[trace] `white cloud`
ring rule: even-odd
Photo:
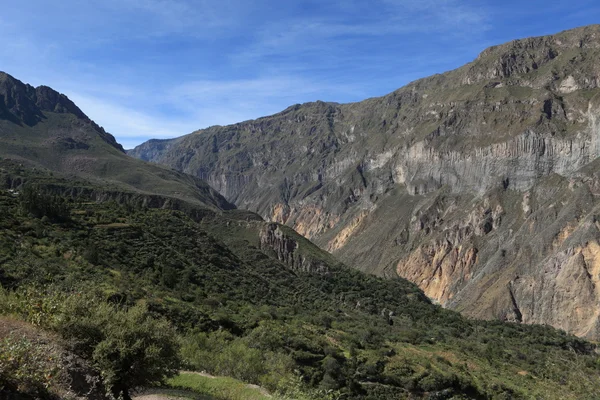
[[[28,0],[27,8],[15,3],[7,4],[0,19],[0,36],[7,38],[5,51],[0,54],[0,68],[27,82],[48,85],[67,94],[84,112],[118,138],[126,147],[151,137],[162,138],[177,136],[215,124],[229,124],[278,112],[291,104],[314,100],[337,101],[357,100],[392,90],[423,73],[421,65],[443,59],[443,54],[425,58],[403,54],[401,61],[392,50],[374,54],[370,46],[373,42],[398,43],[417,37],[416,33],[452,34],[470,29],[485,29],[486,14],[455,0],[389,0],[324,2],[310,9],[302,2],[281,3],[273,1],[209,0],[106,0],[101,2],[61,1],[53,5],[41,0]],[[404,64],[394,75],[372,77],[383,68],[392,69],[400,63]],[[205,61],[212,60],[224,64],[222,69]],[[295,7],[303,10],[299,13],[289,12]],[[386,85],[376,86],[386,79]]]
[[[232,107],[247,102],[262,104],[275,100],[289,98],[301,98],[307,95],[318,95],[324,93],[353,93],[353,85],[331,85],[326,82],[318,82],[298,76],[289,76],[260,77],[251,79],[227,80],[223,81],[213,80],[201,80],[183,83],[175,86],[171,89],[169,95],[172,101],[179,102],[183,107],[187,102],[196,103],[201,102],[228,103]]]
[[[82,111],[92,119],[111,133],[116,135],[120,138],[145,138],[149,137],[164,138],[180,135],[190,132],[195,129],[190,121],[173,121],[159,117],[125,106],[95,97],[90,96],[73,92],[66,92],[67,96],[77,104]]]
[[[357,0],[346,0],[335,3],[342,15],[335,13],[268,23],[264,25],[258,33],[258,39],[250,46],[243,51],[231,57],[234,62],[251,64],[269,57],[283,57],[290,56],[306,59],[325,58],[335,55],[336,61],[345,60],[351,61],[354,57],[341,54],[351,48],[359,49],[369,41],[378,40],[394,42],[418,40],[419,36],[436,34],[443,38],[463,38],[467,35],[484,32],[489,29],[487,12],[481,7],[471,7],[458,0],[374,0],[369,4],[368,11],[363,12],[365,2]]]
[[[253,119],[278,112],[295,103],[319,100],[325,101],[340,97],[350,96],[360,98],[364,97],[364,92],[360,90],[354,85],[338,85],[296,76],[287,75],[283,76],[261,77],[252,79],[234,80],[201,80],[182,83],[171,88],[166,95],[168,102],[175,105],[181,110],[186,110],[198,123],[198,127],[229,124],[249,119]]]

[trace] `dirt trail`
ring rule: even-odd
[[[213,397],[207,396],[202,395],[189,391],[169,389],[163,389],[151,388],[153,389],[148,389],[132,397],[133,400],[215,400]]]

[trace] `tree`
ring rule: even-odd
[[[135,387],[163,382],[164,378],[175,375],[179,365],[178,346],[175,333],[166,320],[161,320],[150,317],[145,306],[136,306],[125,312],[116,313],[114,318],[110,319],[105,329],[105,338],[96,347],[93,353],[93,359],[94,363],[101,373],[105,383],[116,397],[122,396],[124,400],[129,400],[129,390]]]
[[[342,369],[341,365],[338,360],[333,357],[329,355],[324,358],[322,363],[323,365],[324,374],[323,378],[320,383],[321,387],[328,390],[340,388],[343,382],[343,378]]]
[[[63,198],[56,196],[50,195],[44,192],[38,187],[26,186],[19,196],[20,203],[23,210],[37,218],[47,217],[50,220],[54,222],[61,222],[68,221],[70,217],[70,210]]]
[[[60,323],[59,331],[83,357],[92,360],[95,369],[101,374],[104,384],[115,398],[130,399],[129,391],[136,387],[161,383],[165,378],[175,375],[180,364],[179,349],[176,333],[166,320],[153,318],[143,304],[126,309],[106,303],[91,305],[88,300],[83,299],[79,301],[73,301]]]

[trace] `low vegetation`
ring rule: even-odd
[[[234,212],[198,221],[179,211],[145,208],[135,204],[95,201],[68,189],[68,184],[39,172],[26,171],[26,185],[0,189],[0,315],[24,322],[56,336],[68,351],[86,361],[111,396],[127,398],[135,387],[163,384],[195,390],[219,398],[213,386],[222,383],[194,374],[175,375],[178,370],[205,371],[213,375],[226,376],[248,384],[258,385],[283,399],[397,399],[414,398],[445,399],[593,399],[600,389],[600,362],[595,345],[549,327],[470,320],[430,303],[414,285],[402,280],[382,280],[325,260],[326,271],[310,273],[292,270],[259,249],[259,222],[239,218]],[[41,398],[54,398],[60,391],[52,381],[54,364],[50,361],[37,362],[36,354],[44,354],[42,344],[7,335],[0,342],[0,390]],[[60,218],[33,212],[41,198],[69,211]],[[36,183],[34,196],[25,188]],[[5,174],[11,174],[10,165],[3,164]]]
[[[41,395],[47,395],[49,390],[57,385],[57,379],[60,373],[60,366],[57,356],[45,346],[36,343],[25,337],[11,336],[8,335],[0,339],[0,388],[7,390],[18,391]],[[3,324],[7,322],[3,320],[0,320]]]
[[[187,372],[183,372],[177,376],[169,379],[167,384],[170,388],[190,391],[201,395],[208,396],[212,399],[219,400],[267,400],[273,397],[260,391],[260,388],[249,385],[237,379],[225,377],[216,377]]]
[[[22,291],[10,292],[0,291],[0,312],[22,320],[59,335],[73,354],[90,361],[105,386],[115,398],[129,399],[130,390],[141,386],[162,384],[166,378],[175,375],[180,365],[179,345],[176,333],[165,319],[152,316],[143,302],[127,308],[107,302],[98,293],[62,292],[55,289],[45,291],[28,289]],[[38,395],[51,386],[61,370],[60,355],[49,355],[44,346],[36,346],[29,339],[7,336],[0,344],[0,378],[5,381],[5,386]]]

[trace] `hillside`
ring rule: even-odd
[[[600,338],[600,288],[597,254],[600,245],[597,158],[600,154],[599,135],[600,26],[593,25],[548,36],[518,40],[484,50],[475,61],[455,70],[416,81],[388,95],[351,104],[317,102],[292,106],[278,114],[229,126],[215,126],[176,139],[148,141],[128,153],[132,156],[168,166],[202,178],[238,207],[255,211],[265,219],[286,224],[348,264],[378,276],[407,278],[417,284],[434,301],[473,317],[546,324],[589,338]]]
[[[88,374],[106,376],[101,352],[86,350],[102,327],[117,324],[118,330],[102,334],[118,334],[137,313],[142,306],[154,318],[164,318],[176,329],[184,368],[231,376],[295,399],[349,398],[360,399],[456,398],[489,399],[502,398],[593,399],[600,387],[600,361],[594,345],[548,327],[468,320],[456,313],[431,304],[417,287],[402,279],[381,279],[347,268],[286,227],[256,220],[244,220],[216,214],[198,221],[180,211],[149,208],[128,202],[96,201],[66,181],[42,171],[27,170],[10,161],[1,162],[3,181],[25,180],[26,185],[0,191],[0,314],[44,328],[38,335],[58,336],[57,345],[95,367]],[[19,348],[43,350],[48,342],[38,343],[34,337],[0,336],[0,364],[13,359],[9,369],[0,370],[0,388],[18,391],[36,398],[53,398],[53,393],[78,392],[65,377],[74,372],[70,368],[41,364],[19,364],[11,344],[18,340]],[[62,217],[35,217],[36,204],[62,204]],[[49,374],[43,371],[61,371],[46,383],[35,380]],[[129,339],[109,336],[97,346]]]
[[[201,180],[169,169],[133,160],[125,154],[121,145],[116,142],[114,137],[88,118],[78,107],[65,96],[46,86],[34,88],[0,71],[0,157],[17,160],[31,167],[43,168],[63,174],[74,179],[83,178],[100,184],[104,190],[136,192],[147,201],[158,203],[167,201],[179,204],[188,203],[213,211],[235,208]]]
[[[237,379],[266,388],[281,399],[498,399],[502,398],[593,399],[600,387],[600,360],[594,344],[549,327],[471,320],[432,303],[417,286],[401,278],[383,279],[349,268],[287,226],[265,221],[252,212],[234,209],[203,182],[165,168],[126,157],[112,138],[75,108],[39,107],[38,91],[14,81],[15,90],[25,88],[26,97],[15,104],[5,92],[6,113],[0,122],[2,143],[0,165],[0,346],[0,397],[37,398],[105,398],[98,387],[127,400],[135,387],[153,385],[201,387],[184,375],[166,380],[183,368]],[[82,169],[65,168],[74,160],[86,157],[95,161]],[[22,108],[33,111],[37,119],[23,118]],[[129,180],[138,171],[145,180]],[[54,143],[79,143],[69,148]],[[163,186],[162,179],[174,179]]]

